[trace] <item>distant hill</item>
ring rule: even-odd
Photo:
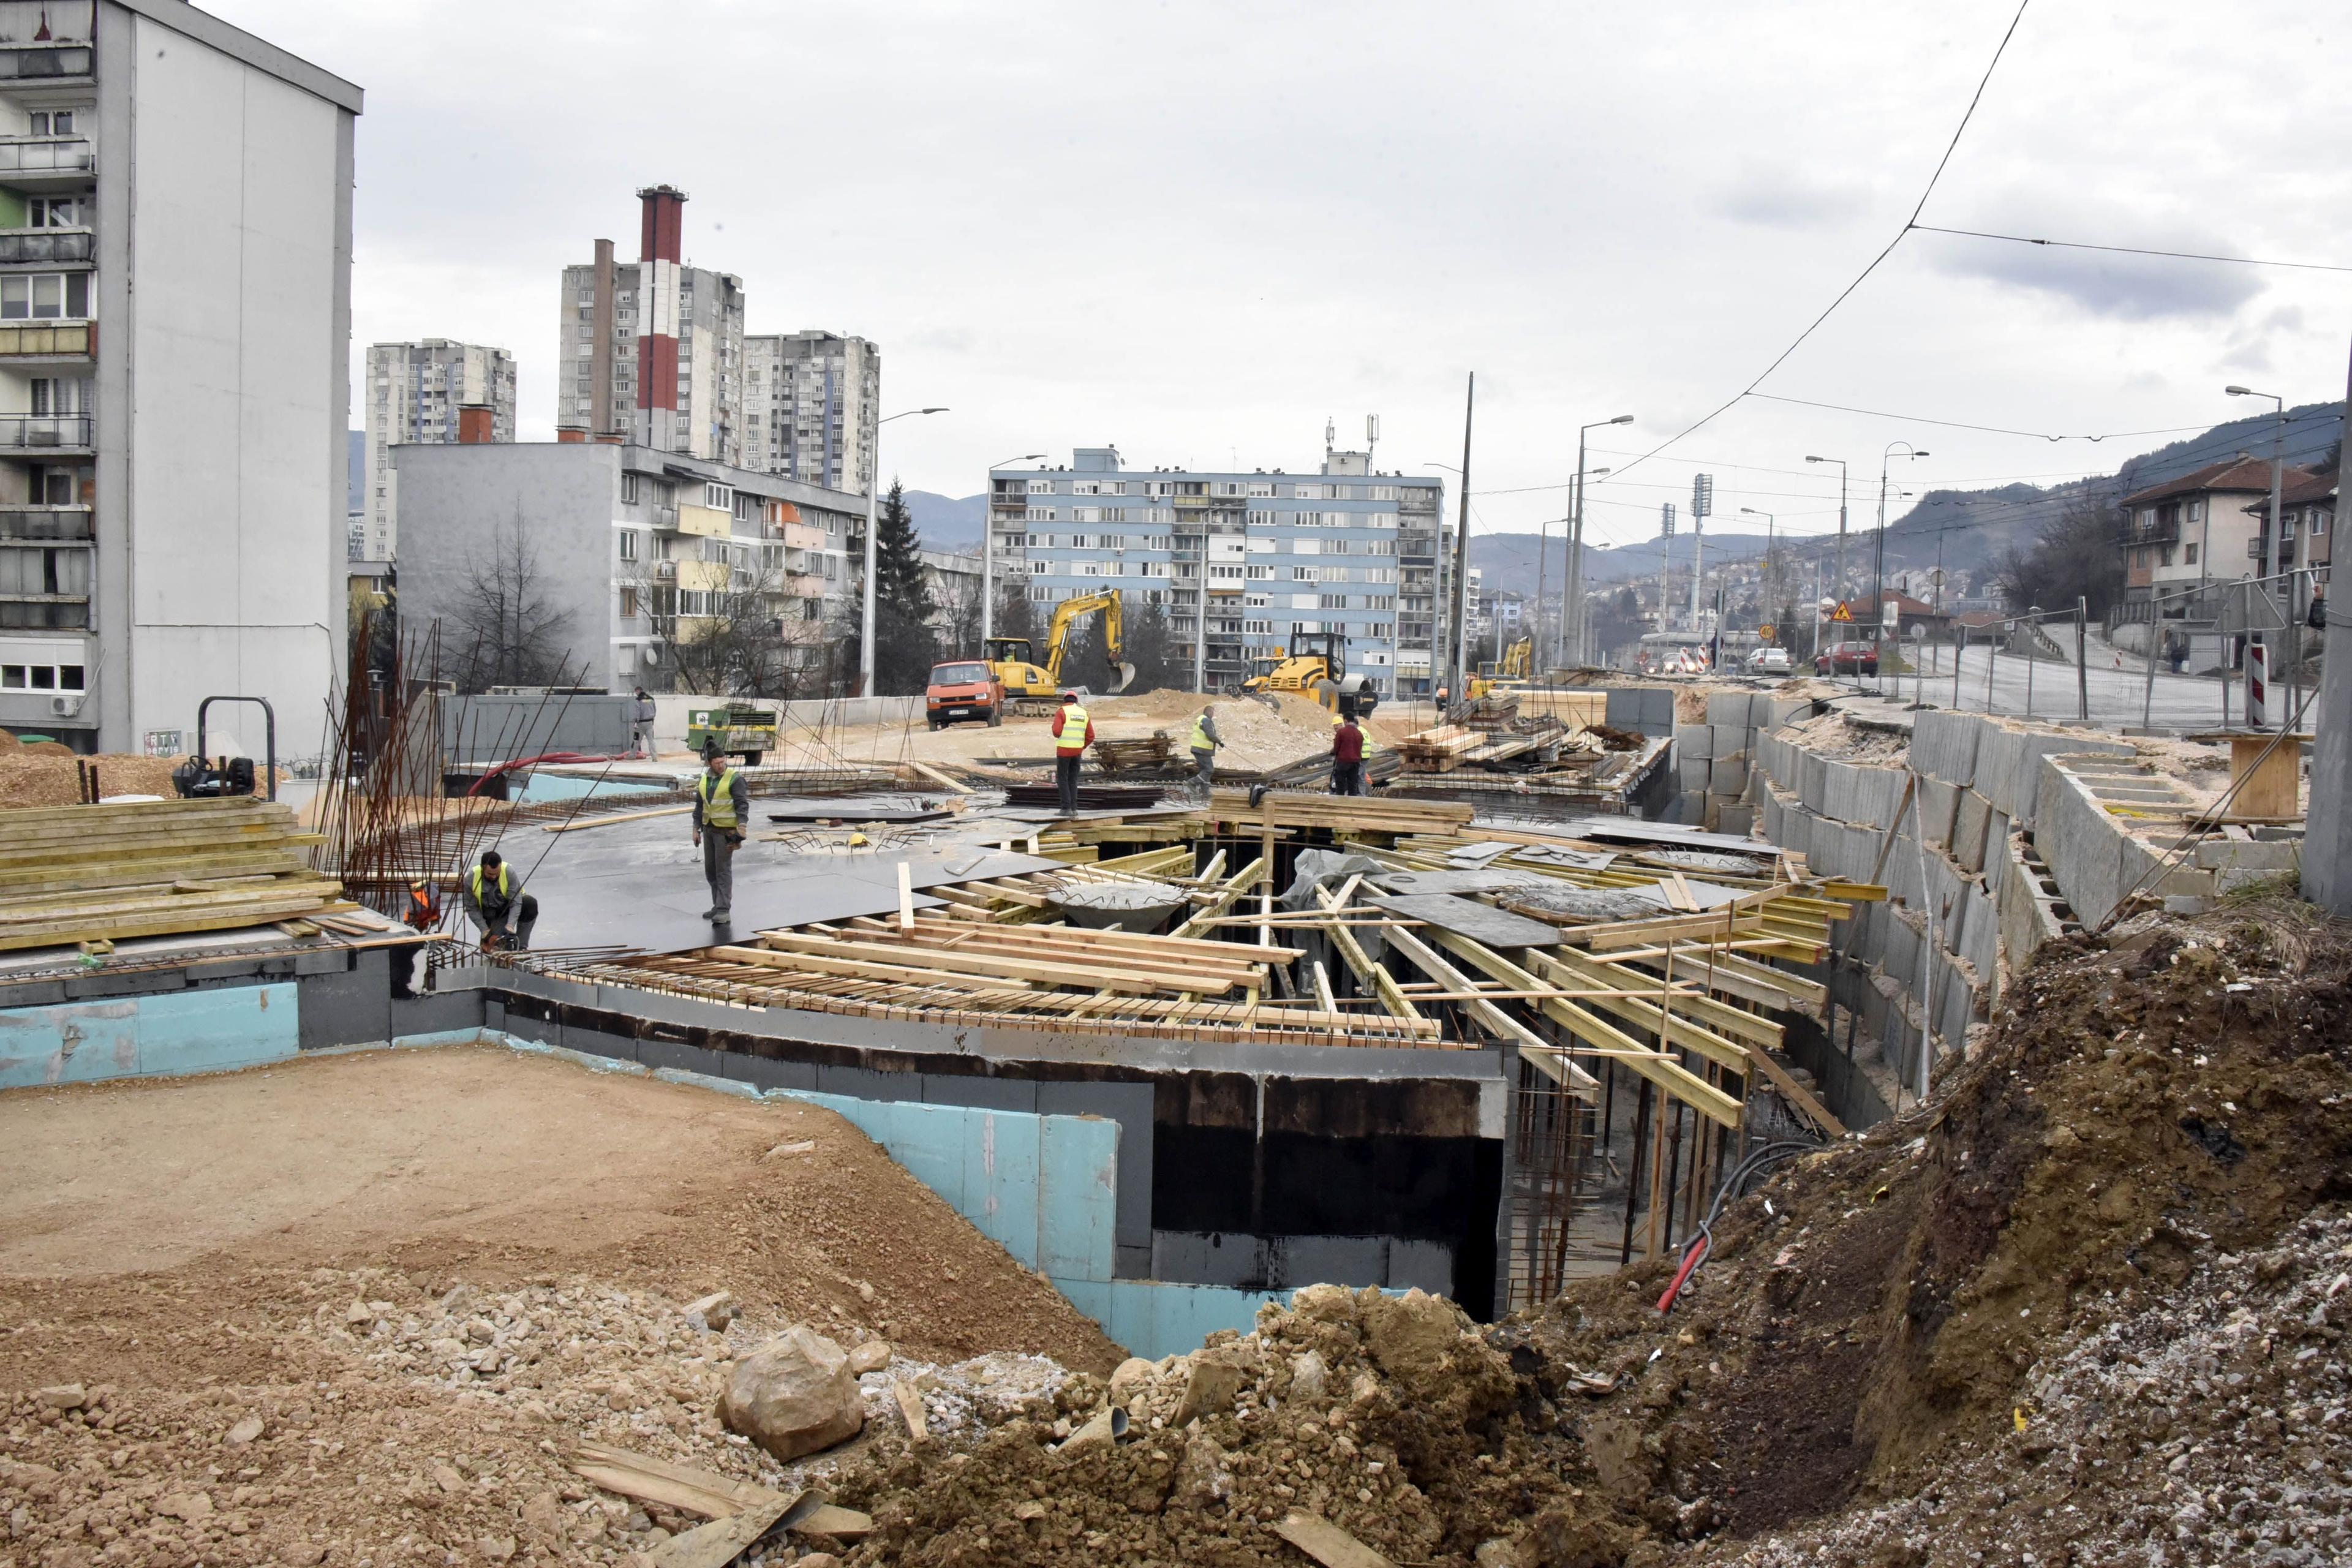
[[[2018,483],[1982,490],[1930,489],[1887,529],[1886,564],[1889,571],[1934,567],[1941,545],[1942,563],[1949,571],[1975,573],[1991,565],[2013,545],[2022,548],[2072,501],[2087,494],[2103,504],[2242,453],[2266,458],[2273,438],[2273,416],[2262,415],[2226,423],[2124,460],[2114,474],[2046,487]],[[2343,435],[2343,405],[2326,402],[2290,408],[2284,455],[2289,466],[2315,467],[2339,458]],[[1473,535],[1471,563],[1531,592],[1535,582],[1538,534]],[[1597,585],[1654,575],[1659,571],[1662,542],[1654,536],[1631,544],[1586,550],[1586,580]],[[1764,542],[1752,535],[1708,535],[1709,562],[1760,558]],[[1873,542],[1871,509],[1857,491],[1849,527],[1849,564],[1864,561]],[[1800,564],[1830,556],[1835,549],[1834,533],[1805,535],[1789,546]],[[1556,593],[1564,553],[1556,535],[1550,541],[1547,584]],[[1686,572],[1691,552],[1686,529],[1671,542],[1674,559]]]
[[[982,541],[986,509],[985,494],[957,498],[910,489],[903,496],[924,548],[960,552],[978,550]]]

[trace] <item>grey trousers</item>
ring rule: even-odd
[[[633,735],[633,750],[650,757],[656,754],[653,723],[647,722],[635,725]]]
[[[736,839],[726,830],[706,828],[703,832],[703,862],[706,879],[709,886],[714,910],[731,910],[732,861],[736,849]]]
[[[1214,751],[1195,749],[1191,753],[1195,762],[1197,780],[1204,789],[1211,787],[1213,779]]]

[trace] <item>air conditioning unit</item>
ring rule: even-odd
[[[57,696],[50,699],[49,710],[54,717],[77,717],[82,709],[85,698],[79,695],[68,696]]]

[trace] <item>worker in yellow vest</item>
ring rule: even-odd
[[[524,889],[521,878],[506,866],[498,851],[486,851],[461,885],[461,901],[467,915],[478,930],[480,945],[486,950],[527,951],[538,911],[537,900]]]
[[[1051,728],[1056,742],[1056,784],[1062,815],[1068,816],[1076,815],[1079,769],[1085,750],[1095,740],[1091,720],[1074,689],[1062,692],[1062,706],[1054,718]]]
[[[732,857],[745,837],[743,827],[750,815],[748,787],[741,773],[714,746],[706,752],[706,772],[697,778],[692,812],[694,843],[702,849],[705,873],[713,905],[703,916],[717,924],[731,920]]]
[[[1205,796],[1212,789],[1214,752],[1222,744],[1211,707],[1205,706],[1195,718],[1188,744],[1196,765],[1197,783]]]

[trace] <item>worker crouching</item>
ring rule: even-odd
[[[1095,740],[1091,720],[1074,689],[1062,692],[1062,705],[1051,723],[1056,745],[1056,784],[1061,813],[1067,817],[1076,815],[1078,774],[1085,750]]]
[[[536,899],[525,890],[521,880],[496,851],[485,852],[461,885],[464,912],[478,930],[480,945],[486,950],[527,951],[539,910]]]
[[[731,920],[732,858],[745,837],[742,826],[749,816],[748,787],[740,771],[730,764],[724,754],[713,750],[706,754],[706,772],[697,779],[692,813],[694,843],[702,849],[704,870],[713,903],[703,917],[716,923]]]

